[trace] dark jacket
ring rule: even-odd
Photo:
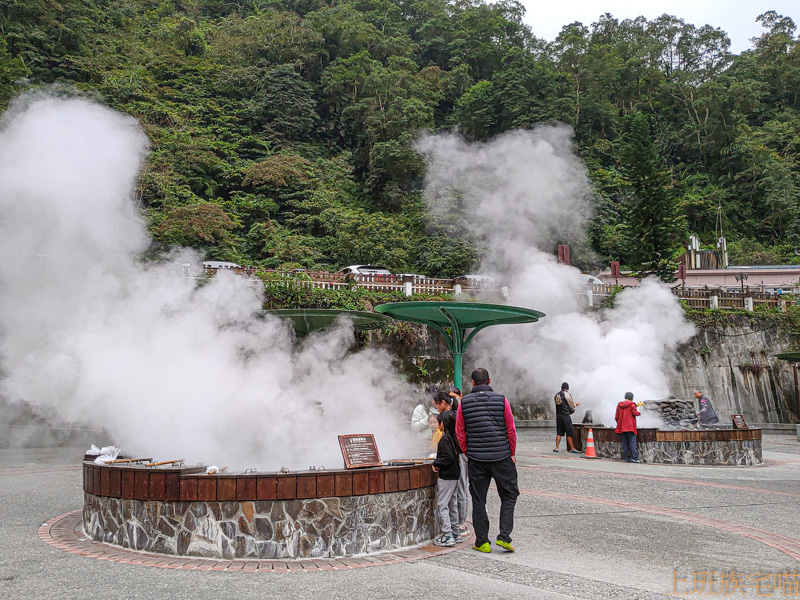
[[[702,394],[698,400],[699,409],[698,414],[701,423],[706,424],[714,424],[719,422],[718,416],[714,410],[709,399]]]
[[[617,423],[615,431],[617,433],[630,432],[636,435],[638,432],[637,427],[636,416],[640,416],[640,412],[638,411],[634,402],[629,400],[624,400],[619,402],[616,410],[615,419]]]
[[[460,476],[460,464],[457,449],[457,443],[454,437],[450,433],[445,433],[439,442],[437,450],[437,455],[432,465],[437,468],[439,478],[446,480],[457,480]]]
[[[556,414],[559,415],[570,416],[575,412],[576,406],[568,390],[562,390],[554,396]]]
[[[462,449],[470,459],[485,462],[501,461],[515,454],[516,442],[516,431],[510,406],[504,396],[496,392],[488,385],[477,385],[472,389],[471,393],[463,397],[457,413],[456,429],[459,443]]]

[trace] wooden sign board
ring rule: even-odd
[[[338,437],[344,460],[347,469],[361,468],[381,466],[382,464],[373,434],[353,434],[351,435],[339,435]]]
[[[734,429],[747,429],[749,428],[742,414],[731,414]]]

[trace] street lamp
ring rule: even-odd
[[[735,280],[740,282],[741,284],[741,290],[743,296],[744,294],[744,281],[748,279],[748,274],[744,273],[740,273],[736,275],[735,276]]]

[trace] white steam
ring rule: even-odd
[[[569,127],[558,125],[508,133],[484,144],[469,144],[451,134],[424,137],[417,146],[429,161],[426,197],[433,216],[460,217],[463,228],[482,239],[488,251],[481,270],[504,279],[510,288],[509,304],[545,311],[547,316],[536,324],[492,327],[478,335],[468,353],[475,365],[488,368],[497,389],[514,398],[540,401],[551,406],[562,381],[567,381],[575,399],[583,403],[575,416],[581,417],[584,409],[593,410],[594,421],[614,425],[614,410],[626,391],[634,392],[636,401],[670,395],[666,373],[673,366],[675,349],[693,335],[694,328],[685,320],[681,307],[664,284],[648,280],[639,288],[622,291],[613,310],[587,311],[580,296],[586,292],[577,269],[557,263],[552,253],[558,242],[582,242],[591,212],[591,189],[585,168],[575,154]]]
[[[31,97],[17,102],[4,117],[0,131],[0,321],[0,394],[12,402],[29,403],[35,413],[56,421],[102,427],[111,434],[111,440],[126,451],[167,460],[181,458],[240,468],[306,468],[311,465],[342,466],[336,434],[375,432],[380,451],[387,457],[407,455],[411,438],[393,402],[409,395],[408,386],[394,375],[389,354],[368,350],[352,354],[353,331],[347,323],[298,343],[284,322],[259,317],[263,289],[257,281],[223,273],[202,287],[181,276],[181,263],[198,258],[181,252],[169,262],[147,269],[134,259],[150,243],[131,194],[149,143],[135,120],[84,100]]]

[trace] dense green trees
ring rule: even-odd
[[[709,26],[698,27],[673,16],[619,21],[607,13],[591,24],[569,23],[553,43],[543,42],[522,22],[523,6],[513,0],[489,4],[479,0],[266,0],[248,3],[205,0],[9,0],[0,4],[0,109],[15,94],[42,84],[60,82],[62,93],[85,92],[141,119],[154,148],[138,187],[155,241],[196,246],[212,257],[266,266],[338,267],[358,261],[378,262],[398,271],[453,276],[470,271],[480,259],[481,247],[427,217],[420,191],[426,166],[412,144],[421,131],[457,128],[468,139],[483,141],[508,130],[558,120],[575,128],[577,147],[595,185],[595,212],[589,231],[592,250],[576,256],[585,265],[619,259],[631,267],[657,268],[670,263],[692,232],[709,245],[723,227],[737,262],[791,260],[800,242],[800,48],[794,21],[770,11],[759,17],[765,33],[744,54],[731,55],[726,33]]]

